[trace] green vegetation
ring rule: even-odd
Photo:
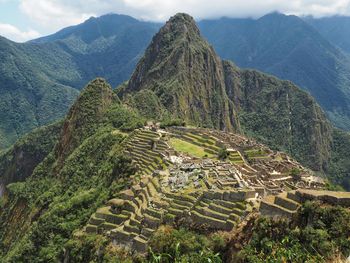
[[[133,173],[129,161],[122,156],[110,155],[111,150],[123,140],[122,136],[111,135],[111,129],[104,128],[85,140],[66,160],[58,175],[53,171],[49,174],[46,172],[52,170],[52,160],[48,158],[36,168],[32,176],[23,183],[15,183],[8,186],[11,198],[10,202],[4,206],[6,212],[2,213],[3,223],[0,234],[2,242],[1,250],[7,254],[3,259],[13,262],[43,262],[54,261],[62,257],[62,249],[72,237],[73,231],[78,229],[85,225],[91,214],[107,200],[129,183],[128,176]],[[18,222],[9,220],[17,211],[10,208],[16,206],[19,200],[27,200],[23,214],[27,222],[34,220],[31,224],[26,223],[22,225]],[[17,237],[10,235],[9,229],[17,225],[19,232]],[[35,216],[37,210],[42,210],[41,214]]]
[[[123,93],[132,96],[134,101],[141,101],[140,105],[135,105],[141,114],[155,118],[157,114],[159,119],[182,119],[188,124],[199,126],[232,130],[238,126],[237,121],[234,117],[234,110],[225,92],[224,77],[222,73],[213,69],[221,67],[220,61],[210,46],[201,36],[193,18],[185,14],[177,14],[169,20],[166,25],[158,32],[140,60]],[[142,109],[143,101],[148,102]],[[190,63],[188,58],[194,58]]]
[[[35,167],[44,160],[45,157],[51,152],[59,137],[62,126],[62,122],[58,122],[51,125],[42,127],[33,131],[19,140],[10,148],[6,151],[0,153],[0,170],[1,182],[6,185],[13,182],[22,181],[32,174]]]
[[[136,106],[140,114],[154,118],[170,115],[170,119],[178,118],[182,119],[189,125],[222,129],[230,131],[239,130],[274,149],[285,151],[306,166],[317,171],[324,171],[328,164],[330,155],[330,147],[332,139],[332,128],[325,115],[312,97],[288,81],[283,81],[259,72],[250,70],[241,70],[230,62],[218,60],[214,51],[201,36],[193,19],[185,14],[178,14],[169,20],[166,26],[161,29],[147,49],[144,56],[140,61],[132,77],[121,92],[126,102],[135,101],[139,103],[130,103]],[[221,72],[210,70],[214,68],[222,68]],[[205,54],[206,59],[197,53]],[[195,58],[188,62],[189,57]],[[186,31],[182,25],[186,25]]]
[[[15,43],[0,36],[0,95],[0,149],[4,149],[12,144],[24,134],[40,126],[45,125],[59,119],[63,118],[85,84],[92,79],[101,76],[107,79],[112,85],[116,86],[129,78],[135,66],[139,54],[143,52],[159,25],[154,23],[142,22],[127,16],[119,15],[108,15],[98,18],[92,18],[81,24],[61,31],[53,35],[36,40],[29,43]]]
[[[128,132],[138,128],[144,127],[145,119],[141,117],[135,112],[134,111],[121,104],[115,104],[110,108],[106,114],[106,118],[110,121],[113,126],[114,127],[120,129],[121,131]]]
[[[204,148],[191,143],[180,139],[175,138],[171,138],[170,141],[171,146],[177,151],[186,153],[190,155],[195,157],[202,158],[206,156],[211,157],[212,157],[212,154],[207,153]]]
[[[229,154],[229,153],[226,148],[220,148],[218,152],[218,158],[221,160],[226,160],[228,158]]]
[[[86,86],[63,122],[41,129],[29,135],[0,157],[1,168],[12,183],[8,185],[8,196],[0,200],[0,259],[5,262],[63,262],[71,257],[77,262],[142,262],[143,258],[131,258],[125,250],[111,246],[106,238],[98,235],[87,236],[81,231],[92,214],[107,201],[132,184],[130,178],[136,171],[123,151],[130,133],[141,126],[150,118],[163,122],[164,126],[176,124],[181,119],[187,123],[229,130],[242,129],[245,133],[277,149],[286,151],[308,166],[319,171],[328,171],[334,180],[347,185],[350,138],[345,133],[334,131],[313,99],[289,82],[279,80],[255,71],[240,70],[230,63],[220,61],[208,44],[201,37],[193,19],[183,13],[171,19],[154,39],[124,90],[115,93],[103,79],[96,79]],[[252,231],[243,233],[250,237],[239,256],[247,262],[279,261],[298,262],[326,261],[333,256],[347,256],[350,252],[350,212],[344,208],[322,206],[316,203],[306,203],[300,211],[297,220],[290,222],[261,219],[257,220]],[[148,260],[155,262],[221,262],[232,250],[223,236],[194,233],[188,229],[161,227],[151,239],[151,249]],[[220,149],[212,138],[190,133],[182,134],[182,139],[172,138],[170,142],[176,150],[198,157],[227,158],[227,149]],[[75,40],[89,50],[88,44],[99,45],[102,56],[105,51],[101,36],[108,38],[101,29],[100,35],[88,34],[83,30],[78,34],[70,34],[68,30],[54,36],[67,45],[67,55],[73,46],[78,54],[80,49],[74,45]],[[69,66],[71,76],[64,75],[65,70],[59,67],[53,74],[68,85],[70,76],[78,82],[80,78]],[[248,151],[247,156],[253,158],[264,156],[264,152]],[[84,56],[80,57],[85,66],[94,57],[98,63],[99,54],[90,57],[84,62]],[[29,44],[32,49],[40,50],[40,44]],[[297,178],[300,172],[291,170],[291,174]],[[54,109],[44,103],[41,109]],[[57,50],[57,62],[62,58]],[[52,94],[48,94],[43,100],[48,100]],[[25,161],[19,160],[24,152]],[[49,41],[41,38],[37,43]],[[35,87],[34,82],[25,87]],[[249,231],[249,225],[242,230]],[[122,102],[117,96],[122,95]],[[96,22],[93,18],[89,23]]]
[[[350,242],[349,238],[350,232],[350,211],[341,207],[323,206],[317,203],[306,202],[298,214],[298,218],[290,223],[282,220],[275,221],[265,218],[258,219],[253,226],[251,239],[239,254],[242,261],[247,262],[325,262],[334,259],[344,260],[350,254]]]
[[[349,19],[340,17],[325,18],[326,21],[319,26],[318,19],[309,18],[304,22],[302,18],[275,13],[271,13],[259,19],[236,19],[224,18],[216,20],[202,21],[198,23],[203,34],[213,46],[222,58],[235,62],[239,67],[257,69],[274,75],[282,79],[290,80],[311,94],[322,107],[332,122],[339,128],[350,130],[350,94],[348,90],[350,83],[350,59],[335,46],[338,45],[349,50]],[[311,22],[318,30],[306,23]],[[267,33],[269,37],[265,37]]]
[[[329,178],[333,183],[342,185],[345,189],[350,190],[350,134],[346,132],[339,130],[335,129],[333,133],[333,141],[331,157],[329,166],[327,170],[327,174]]]
[[[242,101],[239,117],[241,126],[244,132],[248,135],[276,150],[280,150],[288,153],[304,165],[316,171],[322,171],[327,167],[331,150],[330,148],[332,137],[332,127],[321,110],[312,97],[301,90],[288,81],[282,81],[270,76],[255,71],[245,70],[239,70],[230,63],[225,61],[225,70],[231,82],[240,82],[240,91],[235,91],[236,85],[230,86],[230,93],[245,94],[249,92],[250,96],[242,98],[231,98],[235,101]],[[241,76],[239,80],[235,77],[237,74]]]
[[[198,234],[187,229],[181,228],[178,230],[168,226],[161,226],[153,236],[150,242],[150,252],[148,259],[151,262],[167,263],[168,262],[192,262],[196,263],[205,262],[210,262],[217,263],[222,262],[222,256],[220,254],[225,246],[225,238],[215,234],[208,236]]]
[[[40,164],[36,166],[32,175],[26,178],[24,182],[13,183],[8,185],[9,199],[1,202],[3,208],[0,220],[0,257],[5,262],[55,262],[64,258],[64,247],[76,252],[71,245],[79,243],[75,238],[74,232],[83,227],[93,212],[107,200],[111,198],[130,183],[129,177],[135,173],[131,160],[121,154],[121,143],[126,138],[123,134],[114,132],[116,128],[125,127],[130,127],[136,117],[132,111],[130,117],[125,116],[124,123],[116,123],[117,114],[106,114],[107,112],[116,112],[116,109],[123,110],[123,106],[113,99],[112,90],[101,80],[96,80],[88,85],[76,103],[72,108],[63,125],[64,127],[57,146]],[[38,148],[50,148],[45,139],[38,142]],[[69,148],[61,147],[70,140]],[[103,112],[108,116],[105,119]],[[75,137],[78,132],[80,137]]]
[[[163,129],[167,127],[176,126],[184,126],[182,127],[186,126],[186,125],[185,121],[181,120],[182,119],[178,119],[174,118],[176,119],[168,119],[162,120],[160,124],[160,128],[164,128]]]
[[[78,94],[77,90],[67,85],[67,79],[75,81],[78,76],[76,71],[72,70],[72,61],[68,60],[65,52],[59,52],[56,45],[40,49],[36,46],[28,44],[18,44],[0,37],[0,101],[0,150],[9,146],[26,133],[41,126],[51,123],[56,120],[63,118],[68,108],[71,106]]]

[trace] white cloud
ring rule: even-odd
[[[223,16],[236,17],[258,17],[273,11],[279,11],[288,14],[323,16],[327,16],[337,14],[350,15],[350,0],[213,0],[109,0],[21,0],[20,8],[22,12],[34,21],[45,28],[51,30],[56,30],[66,26],[79,23],[91,16],[97,16],[111,12],[131,15],[138,18],[155,21],[163,21],[178,12],[186,12],[198,19],[219,17]]]
[[[31,39],[39,37],[40,35],[37,31],[30,29],[27,31],[22,31],[13,25],[0,23],[0,35],[17,42],[24,42]]]

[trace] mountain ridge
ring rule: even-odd
[[[315,97],[318,102],[326,112],[328,116],[338,127],[346,129],[349,123],[349,109],[350,59],[318,33],[315,28],[296,16],[288,16],[280,14],[270,14],[257,19],[234,19],[204,20],[198,23],[204,36],[212,43],[222,57],[234,61],[239,66],[245,68],[254,68],[274,75],[282,79],[287,79],[292,81]]]
[[[8,147],[23,135],[33,129],[59,119],[63,117],[85,84],[92,79],[103,76],[114,86],[118,85],[128,79],[148,42],[159,27],[155,24],[141,22],[129,17],[114,15],[110,15],[99,18],[95,18],[84,24],[63,31],[63,39],[61,31],[57,35],[30,41],[26,43],[16,43],[0,37],[0,92],[5,95],[1,97],[0,109],[2,122],[0,126],[0,150]]]

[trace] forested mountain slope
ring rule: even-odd
[[[27,43],[15,43],[4,38],[0,38],[0,124],[0,149],[6,148],[23,135],[33,129],[63,117],[83,86],[90,80],[103,75],[114,87],[128,79],[144,49],[158,28],[157,24],[142,22],[127,16],[117,15],[107,15],[99,18],[91,18],[82,24],[65,29],[53,35],[35,40]]]
[[[300,18],[277,13],[273,13],[257,19],[234,19],[224,18],[216,20],[205,20],[198,23],[203,34],[215,48],[221,57],[235,62],[239,66],[245,68],[255,68],[274,75],[282,79],[290,80],[311,94],[321,106],[333,123],[339,128],[350,129],[350,61],[347,55],[333,45],[314,28]]]

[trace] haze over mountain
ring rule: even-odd
[[[350,53],[350,17],[346,16],[334,16],[330,17],[316,18],[309,16],[304,18],[303,18],[306,22],[310,24],[323,36],[330,42],[334,45],[338,47],[347,53]]]

